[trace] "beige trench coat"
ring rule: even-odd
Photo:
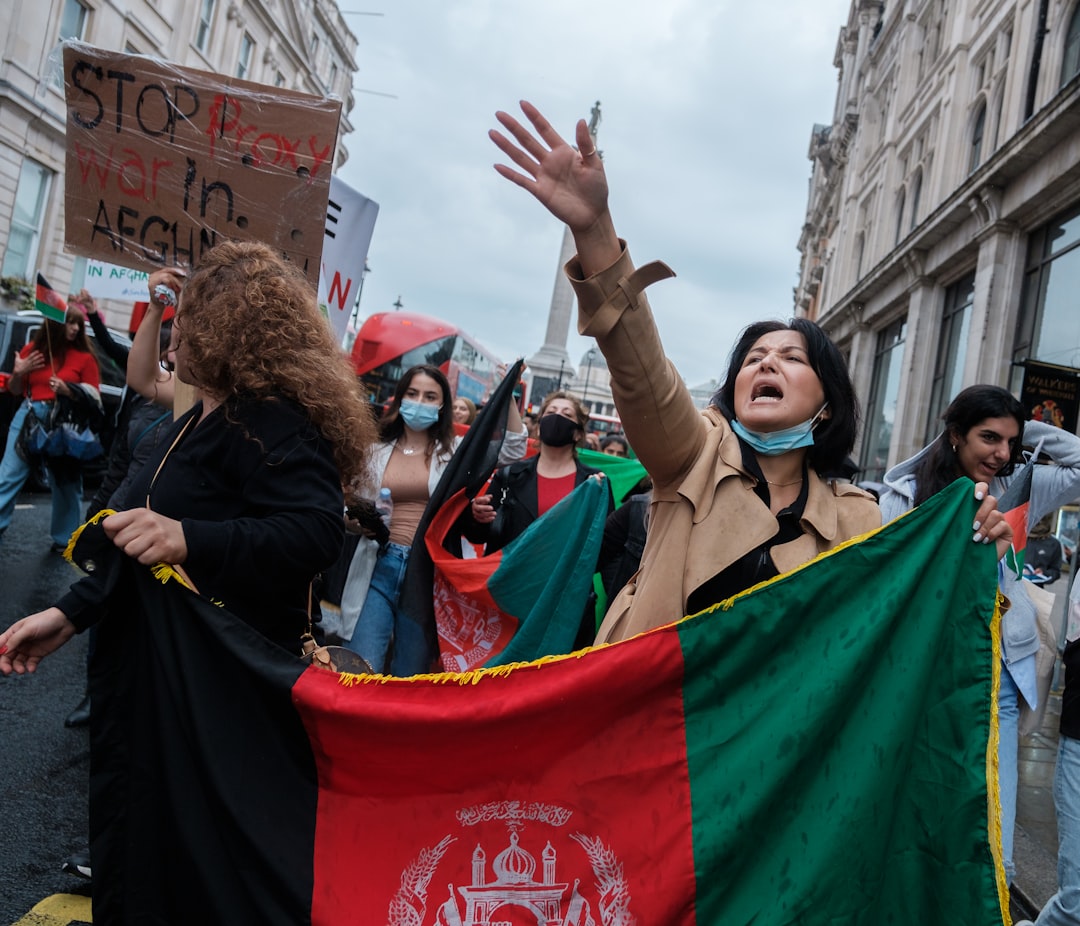
[[[775,518],[753,490],[757,480],[743,469],[740,445],[719,409],[697,410],[678,372],[665,356],[643,288],[674,273],[659,261],[635,270],[625,247],[621,258],[611,267],[585,280],[575,257],[565,269],[579,300],[579,333],[595,338],[608,363],[613,395],[629,442],[654,481],[648,536],[639,572],[616,597],[598,633],[596,643],[618,641],[684,617],[687,598],[697,587],[773,536],[779,529]],[[851,485],[829,483],[817,476],[811,479],[802,522],[803,536],[770,549],[775,566],[783,574],[853,537],[880,527],[881,514],[871,495]]]

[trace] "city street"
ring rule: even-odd
[[[0,677],[0,780],[3,784],[2,797],[3,830],[0,834],[0,924],[14,924],[42,899],[58,893],[86,893],[84,882],[59,870],[64,858],[87,842],[88,729],[66,729],[62,720],[82,697],[85,675],[86,637],[79,635],[44,663],[34,675]],[[49,551],[50,495],[24,493],[0,547],[0,627],[5,628],[17,619],[52,603],[80,573],[60,556]]]

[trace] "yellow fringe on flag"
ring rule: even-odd
[[[70,563],[74,564],[73,557],[74,550],[78,540],[85,529],[89,526],[95,525],[108,516],[118,513],[113,509],[102,509],[86,522],[78,527],[72,534],[63,553],[63,557]]]
[[[1003,923],[1011,925],[1011,915],[1009,911],[1009,891],[1003,862],[1002,811],[1000,795],[999,752],[1000,731],[999,722],[999,694],[1001,681],[1002,661],[1001,626],[1005,597],[998,591],[990,627],[992,647],[992,678],[990,731],[986,757],[986,771],[988,814],[988,835],[994,862],[999,903],[1002,914]]]

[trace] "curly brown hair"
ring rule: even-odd
[[[236,396],[266,397],[283,394],[303,407],[320,433],[330,444],[344,484],[366,472],[370,451],[378,436],[374,416],[346,356],[334,339],[330,325],[319,311],[316,294],[300,270],[262,242],[224,242],[207,251],[183,288],[177,314],[177,335],[186,348],[189,372],[198,387],[221,401]]]

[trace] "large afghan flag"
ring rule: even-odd
[[[994,788],[998,622],[994,550],[971,542],[972,484],[960,479],[944,492],[876,532],[694,617],[623,642],[554,659],[478,672],[402,679],[344,676],[304,665],[231,616],[172,582],[162,585],[136,564],[102,630],[117,619],[94,673],[93,830],[95,921],[253,924],[348,923],[405,926],[474,926],[478,924],[846,926],[989,926],[1007,921]]]

